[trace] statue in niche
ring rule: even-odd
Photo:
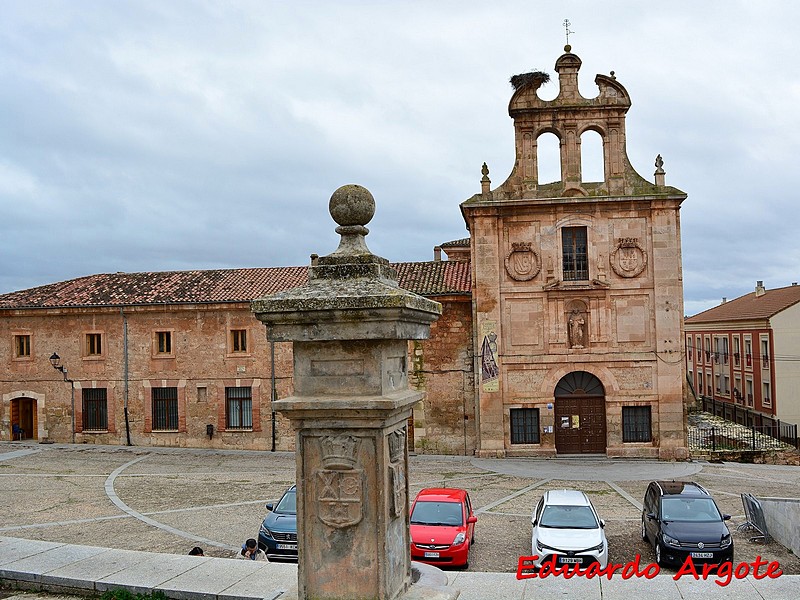
[[[570,348],[576,348],[580,349],[585,347],[584,339],[585,333],[585,319],[581,313],[577,311],[573,311],[569,319],[568,326]]]

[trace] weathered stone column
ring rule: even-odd
[[[298,596],[303,599],[393,599],[405,594],[411,584],[409,540],[406,426],[413,405],[423,394],[407,389],[407,340],[428,338],[431,324],[441,313],[441,304],[400,289],[388,261],[371,253],[365,244],[366,226],[374,214],[375,202],[369,191],[355,184],[339,188],[330,199],[330,212],[342,237],[338,249],[310,267],[308,285],[254,301],[251,309],[266,326],[269,341],[293,341],[295,396],[277,401],[274,408],[289,417],[296,430],[299,571]]]

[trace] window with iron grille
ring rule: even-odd
[[[86,335],[86,356],[98,356],[102,354],[102,335],[99,333],[90,333]]]
[[[539,428],[539,409],[529,408],[510,409],[511,429],[511,444],[536,444],[540,443]]]
[[[252,387],[226,387],[226,429],[252,429]]]
[[[565,281],[589,280],[588,265],[587,234],[587,227],[564,227],[562,230],[562,260],[563,276]]]
[[[152,431],[177,431],[179,426],[178,411],[178,391],[176,387],[151,388],[152,400]]]
[[[106,431],[108,428],[108,419],[107,392],[106,388],[82,389],[82,418],[84,431]]]
[[[649,442],[652,440],[651,429],[651,406],[632,406],[622,408],[623,432],[623,442]]]
[[[31,356],[31,335],[14,335],[14,341],[15,357],[20,358],[25,358]]]
[[[239,330],[231,330],[231,352],[238,353],[243,353],[247,352],[247,331],[243,329]]]

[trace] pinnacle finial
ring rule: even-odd
[[[340,186],[332,195],[329,202],[329,211],[332,218],[340,226],[335,229],[342,237],[339,247],[334,254],[369,254],[364,238],[370,231],[364,226],[370,222],[375,212],[375,202],[371,192],[362,186],[354,184]]]

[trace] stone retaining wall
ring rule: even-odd
[[[784,546],[792,551],[796,556],[800,555],[800,498],[757,498],[761,503],[769,535]]]

